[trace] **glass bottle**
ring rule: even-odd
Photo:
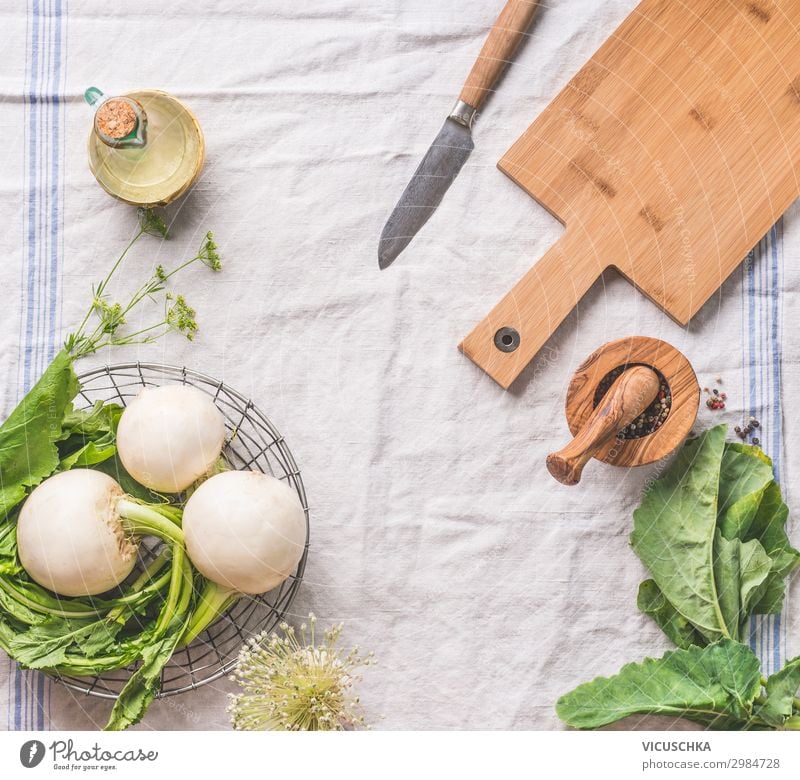
[[[84,94],[87,103],[95,109],[94,120],[88,143],[90,168],[101,186],[111,195],[130,204],[149,207],[165,205],[184,194],[197,180],[205,160],[205,145],[202,131],[194,114],[179,100],[165,92],[154,90],[141,90],[110,98],[95,87],[90,87]]]

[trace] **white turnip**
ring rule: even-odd
[[[141,484],[157,492],[172,493],[183,491],[210,471],[220,457],[225,438],[225,429],[223,416],[210,397],[201,391],[187,385],[164,385],[156,388],[144,388],[122,414],[117,431],[117,448],[121,462],[133,478]]]
[[[122,583],[131,572],[136,562],[138,549],[137,536],[154,535],[168,541],[183,543],[183,534],[179,527],[153,509],[129,499],[115,479],[99,471],[90,469],[74,469],[50,477],[33,490],[20,511],[17,528],[17,541],[20,563],[36,583],[62,596],[89,596],[101,594]]]
[[[305,513],[297,494],[285,483],[269,475],[252,471],[228,471],[213,476],[201,484],[188,500],[183,512],[183,528],[188,556],[194,565],[211,583],[201,597],[202,606],[196,612],[184,640],[188,642],[199,633],[239,595],[264,593],[278,586],[294,572],[304,552],[307,532]]]
[[[204,576],[220,585],[248,594],[257,594],[271,590],[285,580],[295,568],[303,553],[306,535],[305,515],[297,494],[287,485],[273,477],[256,471],[229,471],[217,475],[204,482],[191,496],[184,509],[183,525],[188,555],[195,566]]]

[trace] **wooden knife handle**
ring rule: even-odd
[[[479,109],[492,89],[507,63],[511,60],[539,6],[538,0],[508,0],[491,30],[471,71],[458,98],[475,109]]]
[[[625,370],[612,384],[581,430],[569,444],[561,450],[547,456],[547,467],[552,476],[563,484],[572,485],[579,483],[584,465],[602,448],[610,444],[618,432],[638,417],[655,399],[659,391],[660,381],[658,376],[650,367],[638,365]]]

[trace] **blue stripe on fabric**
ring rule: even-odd
[[[30,304],[31,295],[34,288],[36,261],[37,194],[35,185],[37,174],[36,168],[38,140],[38,104],[37,88],[39,81],[40,59],[40,13],[39,0],[33,0],[32,9],[30,70],[28,84],[29,121],[28,133],[28,216],[27,279],[24,346],[23,353],[23,393],[29,389],[34,323],[34,308]],[[23,714],[26,694],[23,698],[23,672],[16,666],[14,684],[15,699],[14,714],[14,729],[20,731],[23,727]]]
[[[35,317],[34,342],[29,346],[32,352],[31,371],[28,379],[29,387],[33,385],[42,368],[41,349],[44,339],[42,330],[46,315],[44,288],[46,283],[47,217],[48,183],[49,176],[48,159],[46,152],[50,125],[49,97],[50,91],[50,75],[52,63],[52,32],[51,17],[49,5],[53,0],[41,0],[41,22],[43,26],[39,86],[37,98],[37,105],[39,113],[37,152],[36,164],[39,178],[36,194],[38,229],[38,240],[35,269],[36,287],[34,294],[34,313]]]
[[[63,120],[62,104],[62,19],[63,13],[62,0],[55,0],[54,7],[55,27],[52,96],[52,133],[49,140],[52,145],[52,159],[50,199],[51,210],[50,217],[50,260],[49,325],[45,363],[49,364],[55,355],[56,349],[58,310],[58,297],[60,289],[60,237],[63,237],[63,209],[60,197],[63,191],[61,179],[60,157],[62,144],[61,124]],[[37,711],[37,726],[39,730],[44,730],[50,718],[50,688],[52,683],[42,673],[38,673],[38,688],[36,697]]]
[[[50,172],[49,168],[48,141],[49,135],[52,131],[50,102],[51,98],[52,48],[53,44],[51,4],[54,0],[44,0],[42,14],[45,45],[42,50],[41,80],[38,105],[40,112],[38,154],[37,167],[40,173],[40,182],[37,194],[37,202],[39,225],[39,245],[37,249],[36,271],[37,275],[35,342],[33,346],[32,374],[30,378],[31,386],[42,371],[42,357],[47,319],[47,259],[49,238],[48,231],[48,212]]]
[[[781,445],[783,432],[782,423],[783,419],[782,400],[782,370],[783,318],[783,301],[782,297],[779,301],[777,321],[778,321],[776,333],[778,341],[781,347],[780,378],[780,382],[778,392],[778,397],[781,401],[780,423],[781,427]],[[781,275],[781,289],[783,284],[785,256],[784,245],[784,228],[783,217],[780,217],[778,224],[780,225],[779,236],[779,254],[778,265]],[[786,654],[788,650],[788,624],[782,620],[782,616],[779,616],[779,625],[782,629],[782,646]]]
[[[26,119],[27,191],[23,204],[26,220],[23,233],[26,243],[21,325],[21,353],[20,389],[26,393],[55,355],[58,330],[60,279],[63,238],[62,125],[64,118],[62,97],[66,40],[62,41],[65,30],[66,0],[31,0],[28,9],[28,31],[29,47],[26,53],[26,80],[25,95],[28,111]],[[40,673],[20,670],[15,663],[13,707],[9,696],[8,725],[17,729],[44,729],[49,721],[50,703],[50,681]]]
[[[36,700],[37,704],[37,730],[44,730],[45,726],[45,703],[46,699],[45,694],[45,688],[46,680],[45,675],[40,672],[38,675],[38,688]]]
[[[774,440],[775,435],[774,414],[775,409],[771,368],[775,357],[772,347],[772,284],[774,276],[772,262],[772,250],[775,244],[774,225],[765,237],[762,262],[764,281],[761,288],[762,298],[761,312],[763,321],[761,329],[763,344],[761,366],[762,375],[761,382],[763,401],[763,418],[769,418],[769,426],[768,437],[764,435],[762,445],[771,457],[775,457],[774,448],[767,439]],[[774,616],[769,616],[762,621],[765,644],[765,652],[763,660],[769,674],[775,671],[779,662],[776,662],[776,654],[779,650],[774,641]]]
[[[15,682],[14,689],[15,695],[14,718],[15,730],[21,730],[22,708],[22,673],[17,665],[15,672]]]
[[[768,328],[765,324],[768,310],[769,232],[759,242],[758,274],[755,295],[757,307],[755,329],[757,333],[757,351],[753,358],[757,374],[757,394],[752,400],[752,414],[762,421],[766,422],[765,415],[768,411],[769,400],[767,364],[770,358],[768,352]],[[771,657],[770,649],[771,645],[770,616],[760,616],[758,620],[758,628],[760,640],[760,649],[759,656],[768,674]],[[762,426],[759,430],[763,438],[764,430]]]
[[[763,447],[773,460],[775,480],[781,482],[783,458],[781,387],[782,353],[782,302],[781,298],[783,223],[779,219],[752,252],[752,263],[747,266],[743,282],[743,294],[747,300],[743,302],[744,326],[746,330],[747,378],[743,377],[743,385],[748,385],[744,406],[749,413],[762,419],[761,438]],[[749,644],[761,659],[766,673],[773,673],[781,668],[786,628],[781,615],[758,616],[751,620]]]
[[[778,246],[783,240],[783,223],[781,218],[773,228],[771,236],[771,265],[772,275],[771,298],[771,321],[770,336],[773,347],[770,351],[772,362],[773,404],[772,426],[772,455],[776,480],[780,481],[782,462],[782,420],[781,397],[782,344],[780,336],[781,306],[780,296],[781,266],[779,257]],[[781,637],[782,615],[774,616],[772,640],[773,644],[773,672],[779,670],[782,664],[781,653],[782,646]]]
[[[754,414],[753,402],[756,392],[755,368],[754,363],[756,351],[756,333],[755,322],[756,318],[755,309],[755,278],[757,253],[754,249],[750,256],[751,260],[748,269],[748,294],[747,298],[749,326],[748,330],[749,346],[748,366],[749,372],[748,402],[747,411],[748,415]]]
[[[757,651],[757,621],[751,618],[750,623],[749,640],[749,644],[751,649],[755,654]]]
[[[750,361],[753,349],[753,332],[749,324],[751,320],[751,278],[755,261],[755,253],[752,249],[746,257],[742,268],[741,291],[742,326],[742,385],[743,411],[747,414],[750,395],[749,394]],[[749,644],[752,651],[757,654],[756,620],[750,618]]]
[[[770,335],[773,348],[770,353],[772,357],[773,407],[772,456],[776,479],[780,480],[782,461],[782,411],[780,407],[780,396],[782,353],[782,344],[780,338],[780,284],[779,286],[781,272],[778,251],[779,239],[782,243],[782,218],[774,227],[772,233],[772,243],[771,262],[772,274],[771,297],[771,322]]]
[[[757,370],[757,394],[753,401],[753,409],[752,414],[760,420],[764,420],[768,402],[768,390],[766,386],[768,374],[766,367],[769,356],[767,351],[768,343],[768,330],[765,324],[768,283],[767,276],[769,271],[768,258],[769,232],[760,240],[759,247],[758,278],[755,292],[757,307],[756,311],[757,352],[754,356],[754,364]],[[763,664],[770,664],[770,616],[759,616],[758,627],[760,639],[760,657]],[[763,427],[759,431],[763,434]],[[769,667],[765,670],[769,673]]]
[[[51,201],[51,225],[49,315],[48,345],[45,362],[49,364],[55,354],[59,261],[60,202],[58,197],[60,186],[60,171],[59,158],[61,142],[60,124],[61,118],[61,25],[62,19],[61,0],[56,0],[55,10],[54,88],[52,94],[53,104],[52,115],[52,144]]]
[[[27,289],[28,303],[33,288],[35,263],[36,242],[36,189],[34,184],[36,180],[37,116],[37,108],[38,104],[35,85],[38,80],[39,58],[39,0],[33,0],[33,22],[31,28],[31,54],[30,79],[28,92],[29,112],[29,137],[28,141],[29,169],[28,216]],[[33,339],[33,307],[27,305],[25,316],[25,332],[23,362],[23,392],[26,392],[29,385],[31,353],[31,346]]]
[[[746,417],[755,415],[755,404],[757,392],[755,357],[757,353],[756,300],[756,285],[757,263],[760,257],[760,241],[748,254],[744,269],[743,288],[744,300],[743,305],[746,346],[743,350],[745,356],[743,369],[743,385],[744,393],[742,407]],[[751,648],[759,657],[763,657],[763,634],[759,629],[761,620],[757,617],[751,617],[749,643]]]

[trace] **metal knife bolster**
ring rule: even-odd
[[[477,113],[477,109],[462,100],[459,99],[455,104],[448,117],[449,118],[471,130]]]

